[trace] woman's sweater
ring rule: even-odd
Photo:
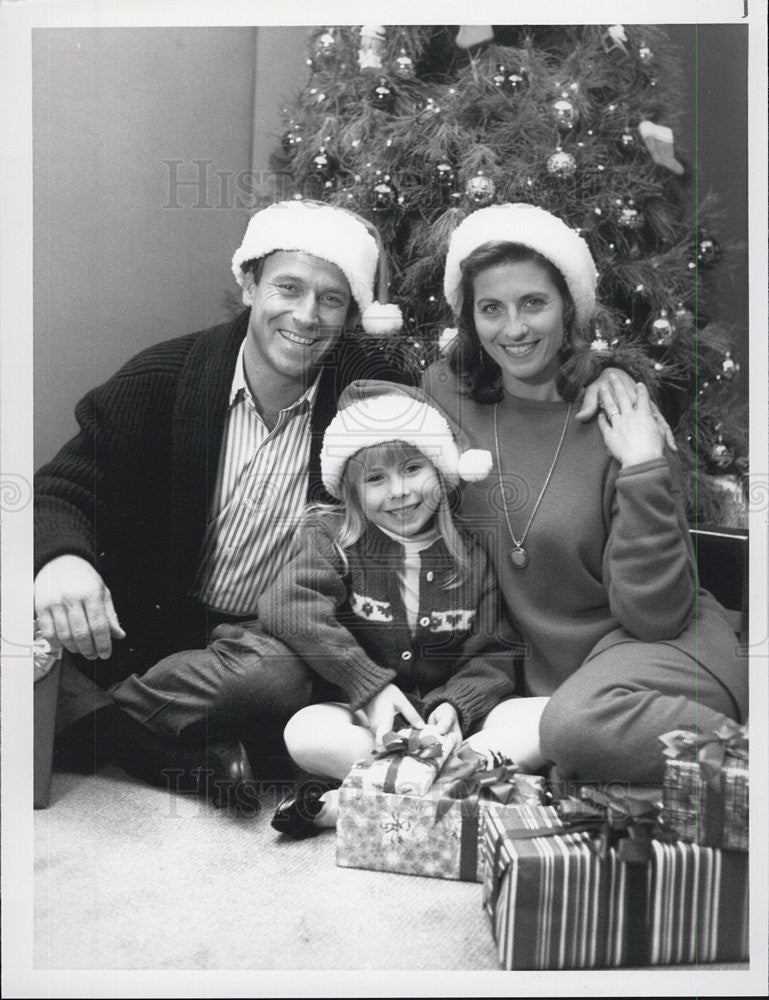
[[[442,586],[454,570],[453,560],[441,538],[420,553],[419,606],[415,633],[409,629],[400,580],[404,547],[371,525],[347,552],[347,568],[334,542],[341,516],[335,513],[318,513],[309,517],[298,540],[297,551],[274,584],[259,600],[258,615],[266,630],[284,642],[322,677],[345,690],[352,708],[359,708],[391,682],[421,698],[425,717],[441,702],[450,702],[457,710],[464,733],[479,723],[498,702],[515,694],[513,657],[522,650],[500,607],[497,583],[484,550],[470,535],[464,536],[469,553],[470,567],[461,585],[447,590]]]
[[[493,473],[483,483],[464,487],[461,517],[485,533],[507,607],[529,650],[525,670],[529,693],[548,696],[593,653],[621,640],[669,641],[690,655],[707,661],[711,634],[723,634],[724,620],[715,599],[697,586],[696,567],[674,464],[663,458],[623,469],[609,455],[596,422],[580,423],[572,412],[556,467],[524,542],[530,563],[523,569],[514,568],[509,555],[514,546],[506,520],[496,456],[493,405],[477,403],[462,392],[446,361],[440,360],[425,373],[424,389],[466,432],[473,447],[488,448],[494,457]],[[498,407],[498,437],[507,510],[516,540],[521,538],[556,451],[568,409],[567,403],[533,401],[506,394]],[[729,671],[729,664],[713,663],[714,672]],[[696,615],[696,628],[687,628]]]

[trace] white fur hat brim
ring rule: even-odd
[[[275,251],[301,251],[333,264],[340,269],[349,283],[351,293],[362,314],[372,305],[378,260],[378,249],[375,239],[353,215],[343,209],[328,205],[295,201],[287,201],[274,204],[256,213],[250,220],[242,242],[232,259],[232,271],[240,286],[244,285],[243,264],[254,259],[259,259]]]
[[[455,316],[459,316],[462,306],[462,287],[460,264],[476,249],[487,242],[510,242],[520,244],[536,251],[552,263],[563,275],[574,304],[577,322],[581,325],[589,319],[595,308],[597,276],[594,260],[584,239],[560,219],[543,209],[526,203],[508,203],[479,209],[464,219],[452,235],[446,260],[444,279],[444,295]]]
[[[492,462],[490,453],[479,449],[460,451],[457,442],[457,432],[453,431],[444,415],[417,389],[375,380],[357,380],[345,389],[339,401],[339,411],[326,429],[321,454],[321,470],[324,487],[333,496],[339,497],[339,486],[347,461],[361,449],[393,441],[400,441],[412,445],[428,458],[451,486],[457,486],[460,480],[479,481],[488,475]]]

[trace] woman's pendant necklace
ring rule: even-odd
[[[534,517],[552,477],[565,437],[572,410],[572,403],[570,403],[557,447],[551,465],[520,540],[515,538],[507,506],[502,472],[498,433],[498,403],[494,407],[494,432],[498,477],[503,508],[510,535],[514,545],[510,552],[510,558],[513,566],[518,569],[523,569],[529,565],[529,557],[523,545]]]

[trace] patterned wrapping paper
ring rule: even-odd
[[[660,738],[666,745],[666,754],[661,821],[664,827],[684,841],[731,850],[747,852],[749,848],[749,774],[747,729],[734,724],[708,738],[686,731],[675,731]]]
[[[367,787],[365,779],[371,761],[361,761],[356,764],[340,788],[336,840],[336,865],[468,881],[482,881],[482,856],[479,843],[480,818],[489,803],[477,795],[459,799],[447,797],[457,777],[451,760],[425,795],[390,793]],[[509,795],[517,802],[541,802],[545,783],[541,777],[516,774],[509,781]],[[506,813],[518,806],[507,804],[497,806]]]
[[[486,863],[484,873],[484,906],[490,919],[502,967],[509,970],[553,970],[683,964],[745,960],[748,955],[748,864],[746,855],[691,844],[650,841],[648,861],[626,863],[615,846],[597,852],[597,841],[587,832],[568,832],[555,809],[519,811],[513,822],[492,805],[483,814],[483,834]],[[559,833],[517,840],[523,830],[548,827]]]

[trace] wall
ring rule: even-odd
[[[307,27],[214,28],[37,29],[33,37],[35,426],[35,464],[45,462],[77,428],[71,412],[75,401],[138,350],[160,340],[205,327],[222,318],[224,296],[237,290],[228,267],[254,205],[254,189],[281,134],[280,110],[304,83]],[[681,47],[687,86],[677,142],[690,159],[698,158],[700,194],[710,186],[720,195],[726,215],[717,235],[744,241],[747,222],[745,34],[740,25],[673,26],[669,32]],[[746,254],[729,254],[732,270],[719,276],[720,313],[747,331]],[[739,354],[747,387],[747,343]]]

